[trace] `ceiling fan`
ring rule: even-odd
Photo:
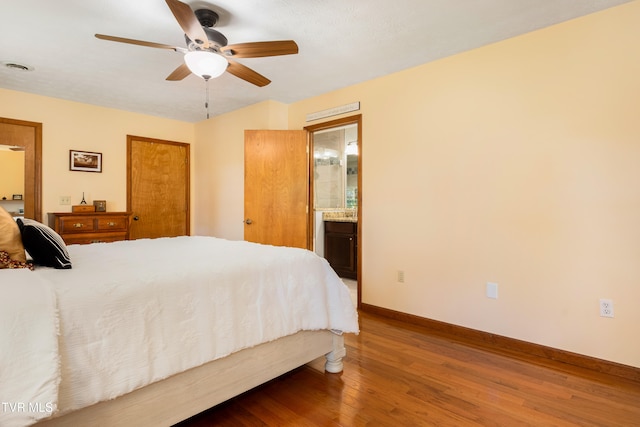
[[[206,9],[199,9],[194,12],[188,5],[178,0],[165,0],[185,34],[186,48],[138,40],[99,34],[94,35],[99,39],[156,48],[167,49],[184,53],[185,62],[176,68],[165,80],[176,81],[183,79],[192,73],[201,77],[206,80],[220,76],[226,71],[239,78],[260,87],[268,85],[271,81],[250,68],[233,60],[232,58],[250,58],[297,54],[299,46],[292,40],[253,42],[229,45],[226,37],[221,33],[213,29],[219,18],[216,12]]]

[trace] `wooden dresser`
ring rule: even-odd
[[[66,244],[83,244],[103,242],[110,242],[129,239],[129,229],[131,217],[131,213],[125,212],[98,212],[78,213],[66,212],[64,213],[48,213],[48,218],[49,226],[63,238]]]

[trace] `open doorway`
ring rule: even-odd
[[[334,269],[350,289],[355,304],[359,307],[361,299],[361,246],[362,238],[361,225],[362,175],[361,136],[362,132],[361,114],[320,124],[304,127],[309,132],[310,148],[313,158],[310,164],[310,233],[312,250],[326,258]]]
[[[24,173],[20,189],[16,187],[0,185],[5,188],[0,191],[0,200],[4,197],[9,205],[4,207],[8,211],[24,217],[42,221],[42,124],[40,123],[4,118],[0,117],[0,144],[5,146],[11,152],[22,152],[23,166],[20,170]],[[11,168],[7,167],[0,167],[1,176]],[[11,159],[10,162],[20,162],[16,159]]]

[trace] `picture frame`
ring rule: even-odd
[[[13,200],[23,200],[23,195],[21,194],[13,194],[12,199]]]
[[[74,150],[70,150],[70,170],[73,171],[93,172],[102,173],[102,153]]]
[[[93,203],[96,212],[106,212],[106,201],[104,200],[94,200]]]

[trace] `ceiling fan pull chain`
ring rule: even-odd
[[[209,78],[206,78],[205,80],[206,94],[205,106],[206,110],[206,118],[209,119]]]

